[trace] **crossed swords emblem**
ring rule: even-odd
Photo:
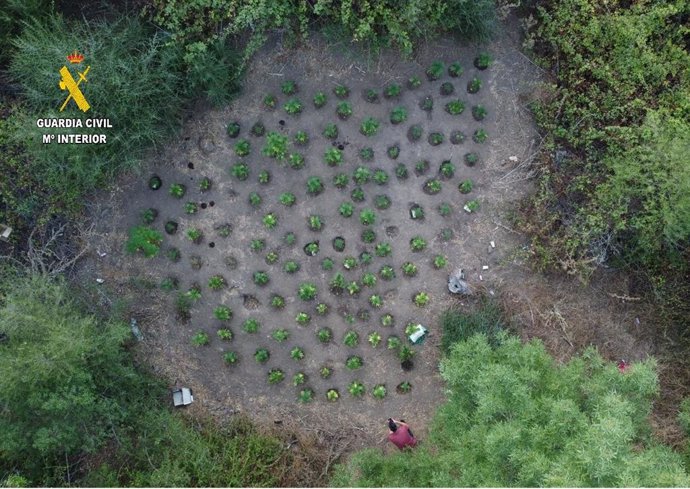
[[[75,81],[67,67],[63,66],[60,70],[61,77],[62,77],[59,83],[59,87],[63,90],[68,90],[69,94],[60,109],[61,112],[72,98],[78,106],[83,112],[87,112],[91,107],[85,98],[79,87],[80,83],[88,81],[86,77],[90,69],[89,65],[84,72],[78,72],[79,76],[79,80]]]

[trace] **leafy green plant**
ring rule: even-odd
[[[361,235],[361,239],[363,242],[368,244],[376,241],[376,234],[374,230],[370,228],[367,228],[362,231]]]
[[[369,168],[362,166],[358,166],[353,173],[353,179],[357,185],[362,185],[367,183],[371,180],[372,174],[371,170]]]
[[[199,229],[195,228],[191,228],[186,231],[186,236],[189,240],[195,244],[199,244],[202,240],[203,238],[203,234]]]
[[[309,324],[310,320],[311,322],[311,317],[308,313],[304,312],[300,312],[296,315],[295,320],[298,324],[303,326]]]
[[[326,393],[326,397],[329,402],[336,402],[339,398],[339,393],[337,389],[329,389]]]
[[[287,273],[291,274],[295,273],[300,270],[300,266],[299,263],[293,260],[289,260],[283,265],[283,270]]]
[[[191,341],[194,346],[198,347],[207,345],[210,343],[210,339],[208,334],[207,333],[203,331],[198,331],[200,332],[195,333]]]
[[[483,128],[479,128],[474,132],[473,136],[473,140],[477,143],[484,143],[488,139],[488,135],[487,133]]]
[[[475,166],[479,159],[479,157],[477,153],[472,152],[470,153],[466,153],[464,156],[464,161],[467,166],[471,167]]]
[[[421,109],[426,112],[430,112],[432,111],[434,106],[433,97],[429,95],[427,95],[420,100],[419,105],[420,109]],[[420,136],[421,138],[421,133]]]
[[[465,140],[465,135],[462,131],[458,130],[451,131],[450,142],[454,145],[462,144]]]
[[[303,403],[308,403],[313,401],[314,395],[314,391],[310,388],[306,388],[308,389],[304,389],[300,390],[298,397],[298,402]]]
[[[265,262],[269,265],[275,264],[279,259],[280,258],[278,252],[275,250],[268,252],[265,258]]]
[[[179,288],[179,283],[176,277],[166,277],[166,278],[162,280],[160,285],[161,289],[167,291],[171,291]]]
[[[438,205],[437,210],[439,214],[443,217],[445,217],[449,216],[452,212],[452,208],[450,204],[446,202],[443,202]]]
[[[285,305],[285,298],[278,294],[272,294],[270,300],[270,305],[275,309],[283,309]]]
[[[231,308],[224,305],[222,305],[215,308],[213,313],[215,318],[221,321],[228,321],[233,317],[233,312]]]
[[[256,239],[252,239],[250,242],[250,250],[253,252],[258,253],[262,252],[265,248],[266,244],[265,240],[257,238]]]
[[[428,137],[428,143],[433,146],[437,146],[443,143],[444,141],[444,136],[442,133],[436,132],[431,132]]]
[[[297,170],[302,169],[305,165],[305,160],[302,154],[297,152],[289,153],[288,160],[289,166],[293,169]]]
[[[294,347],[290,352],[290,357],[294,360],[299,361],[304,359],[305,355],[305,354],[304,350],[300,347]]]
[[[186,187],[182,184],[176,183],[172,183],[169,189],[169,194],[173,197],[180,199],[184,196],[186,191]]]
[[[248,318],[243,322],[242,327],[244,331],[250,334],[253,334],[257,333],[260,328],[261,325],[259,321],[254,318]]]
[[[416,306],[419,307],[423,307],[427,305],[430,299],[429,295],[427,293],[423,292],[418,292],[418,293],[414,295],[413,301]]]
[[[406,180],[409,176],[407,168],[403,163],[397,165],[395,169],[395,173],[396,177],[400,180]]]
[[[353,355],[353,356],[348,357],[345,363],[346,368],[350,370],[355,370],[360,368],[363,366],[363,362],[361,357]]]
[[[462,75],[464,70],[463,69],[462,65],[458,62],[452,62],[448,67],[448,72],[449,76],[456,78],[461,76]]]
[[[327,315],[329,311],[329,306],[325,303],[320,303],[316,305],[315,310],[318,315],[323,316]]]
[[[415,89],[421,86],[422,82],[422,80],[417,76],[411,76],[407,81],[407,87],[410,89]]]
[[[481,121],[486,117],[487,113],[487,112],[486,108],[482,105],[476,105],[472,107],[472,112],[473,118],[477,121]]]
[[[230,171],[232,176],[236,178],[237,180],[242,181],[246,181],[249,176],[249,168],[247,164],[243,163],[237,163],[232,166]]]
[[[339,207],[339,211],[340,215],[346,218],[347,218],[351,217],[354,211],[354,207],[352,203],[348,202],[343,202]]]
[[[283,107],[286,112],[290,115],[297,115],[301,113],[303,109],[303,106],[300,100],[296,98],[292,98],[285,103]]]
[[[372,307],[377,308],[379,308],[383,306],[383,302],[382,298],[378,295],[374,294],[369,297],[369,303]]]
[[[277,368],[274,368],[269,371],[267,376],[268,378],[268,383],[273,385],[279,383],[283,381],[285,377],[285,375],[283,371]]]
[[[223,359],[225,363],[229,365],[233,365],[237,363],[239,361],[239,357],[237,353],[233,351],[228,351],[223,354]]]
[[[270,352],[265,348],[260,348],[255,351],[254,357],[257,363],[263,363],[267,362],[270,357]]]
[[[380,185],[384,185],[388,182],[389,178],[388,174],[385,170],[381,169],[376,169],[373,174],[372,179],[376,184]]]
[[[437,179],[428,179],[424,184],[423,188],[424,192],[430,195],[434,195],[439,193],[442,189],[442,183]]]
[[[268,94],[263,98],[262,102],[265,108],[271,110],[275,108],[277,104],[278,101],[276,96],[272,94]],[[239,132],[239,126],[238,128],[238,134]]]
[[[319,92],[316,92],[313,98],[313,103],[315,107],[315,108],[319,109],[323,107],[326,103],[327,101],[327,97],[325,93],[321,91],[317,91]]]
[[[359,155],[362,160],[366,161],[370,161],[374,159],[374,152],[373,148],[369,147],[364,147],[359,151]]]
[[[289,192],[283,192],[279,197],[279,202],[287,207],[290,207],[294,205],[296,201],[296,197],[293,193]]]
[[[365,196],[364,192],[361,187],[358,186],[353,189],[350,194],[351,198],[354,202],[361,202],[365,200]]]
[[[417,267],[414,263],[410,262],[406,262],[402,264],[401,269],[404,275],[408,277],[412,277],[416,276],[417,272]]]
[[[374,199],[374,205],[377,209],[382,210],[389,209],[392,204],[391,199],[386,195],[376,195]]]
[[[268,273],[265,271],[257,271],[253,273],[253,282],[258,286],[263,286],[267,285],[270,280]]]
[[[275,228],[278,224],[278,217],[273,213],[268,213],[263,217],[262,222],[263,224],[266,229],[271,230]]]
[[[328,271],[332,270],[334,266],[334,262],[331,258],[327,257],[322,260],[321,265],[321,266],[324,271]]]
[[[375,348],[379,345],[382,340],[382,339],[381,335],[377,332],[373,332],[368,335],[368,341],[371,346]]]
[[[474,212],[478,210],[480,206],[478,201],[475,199],[466,202],[463,208],[468,212]]]
[[[306,374],[302,372],[298,372],[293,376],[292,383],[295,387],[303,384],[306,382],[307,378]]]
[[[407,111],[404,107],[398,106],[393,109],[390,113],[390,122],[395,125],[403,123],[407,120]]]
[[[322,134],[325,138],[333,140],[337,138],[339,133],[337,126],[333,123],[328,123],[325,127],[322,133]]]
[[[370,287],[374,287],[376,284],[377,280],[376,275],[370,272],[365,272],[362,277],[361,281],[364,286]]]
[[[320,231],[322,230],[324,225],[322,216],[316,215],[309,215],[307,218],[307,223],[310,230],[315,231]]]
[[[445,111],[451,115],[461,115],[465,108],[465,104],[459,99],[455,99],[445,104]]]
[[[298,130],[295,134],[293,140],[296,145],[303,146],[307,145],[309,141],[309,137],[307,133],[306,132],[302,130]]]
[[[181,254],[178,248],[174,247],[171,247],[166,250],[166,256],[170,261],[174,263],[178,262],[181,258]]]
[[[149,208],[142,211],[141,215],[141,219],[143,223],[147,225],[153,223],[158,215],[158,211],[153,208]]]
[[[261,121],[257,121],[256,123],[251,126],[250,132],[253,136],[260,137],[264,135],[266,130],[264,125]]]
[[[375,398],[380,400],[385,398],[387,394],[387,392],[386,388],[384,384],[377,384],[372,390],[372,396]]]
[[[150,258],[156,256],[159,252],[163,237],[160,232],[145,226],[138,226],[129,229],[129,238],[125,247],[128,253],[134,253],[138,252],[142,253],[145,257]]]
[[[428,80],[432,81],[437,80],[442,77],[445,67],[443,61],[436,60],[429,66],[425,72],[426,76],[427,76]]]
[[[441,164],[439,168],[439,174],[442,178],[446,179],[450,179],[454,177],[455,171],[455,167],[453,163],[449,160],[444,160]]]
[[[328,166],[334,167],[342,164],[343,158],[342,150],[341,152],[338,148],[332,147],[328,148],[324,154],[324,160]]]
[[[350,92],[350,90],[347,86],[340,84],[335,87],[334,86],[333,93],[340,99],[344,99],[348,97]]]
[[[387,149],[387,153],[388,157],[394,160],[397,159],[400,153],[400,147],[397,145],[392,145],[394,146],[389,146]]]
[[[374,136],[378,131],[380,124],[378,120],[372,117],[366,117],[362,122],[360,126],[360,133],[368,137]]]
[[[281,84],[281,92],[286,95],[290,96],[296,94],[298,91],[298,87],[297,83],[293,80],[287,80]]]
[[[241,139],[235,143],[234,147],[235,154],[240,157],[246,156],[250,154],[251,150],[251,145],[249,141],[245,139]]]
[[[467,91],[472,94],[476,93],[480,90],[482,85],[481,80],[475,77],[468,82],[467,87]]]
[[[440,94],[443,96],[448,96],[454,93],[455,89],[454,85],[452,83],[448,82],[444,82],[440,87]]]
[[[426,247],[427,244],[425,240],[420,236],[414,236],[410,241],[410,249],[414,252],[418,252],[423,251]]]
[[[394,279],[395,277],[395,272],[392,266],[388,265],[383,265],[379,270],[379,275],[382,280],[389,281]]]
[[[351,270],[355,268],[356,268],[358,263],[356,258],[352,256],[348,256],[344,258],[343,263],[343,267],[347,270]]]
[[[423,130],[421,126],[422,125],[416,124],[409,127],[407,134],[408,139],[410,142],[414,142],[420,140],[423,134]]]
[[[331,341],[333,336],[332,330],[327,327],[323,327],[318,330],[317,335],[318,340],[322,343],[327,343]]]
[[[188,214],[192,215],[197,213],[198,211],[198,204],[194,202],[186,202],[184,206],[184,210],[186,214]]]
[[[379,100],[379,95],[377,91],[373,89],[367,89],[364,94],[364,97],[367,102],[372,103],[377,103]]]
[[[459,191],[463,194],[467,194],[471,192],[473,188],[473,184],[472,180],[468,179],[463,181],[458,185],[458,187]]]
[[[346,244],[345,239],[339,236],[335,238],[334,238],[332,242],[333,247],[335,251],[340,252],[344,251]]]
[[[307,193],[312,196],[319,195],[324,189],[324,185],[321,179],[316,176],[312,176],[307,179],[306,185],[307,189]]]
[[[349,393],[354,397],[361,397],[365,394],[366,390],[364,385],[360,382],[358,381],[354,381],[349,384],[348,389]]]
[[[289,339],[290,335],[289,331],[283,328],[279,328],[279,329],[274,330],[271,335],[272,338],[279,343],[281,343]]]
[[[329,283],[329,288],[331,292],[337,295],[343,292],[346,286],[346,282],[344,276],[339,272],[334,275],[334,276]]]
[[[226,281],[224,277],[220,275],[213,275],[213,276],[209,278],[208,285],[208,287],[212,290],[219,290],[223,288],[227,285]]]
[[[352,330],[349,330],[345,335],[343,341],[343,343],[347,346],[352,348],[356,347],[359,342],[359,336],[357,332]]]
[[[279,160],[282,160],[286,158],[288,149],[288,137],[272,131],[267,134],[265,144],[262,150],[263,155]]]
[[[340,119],[347,120],[352,114],[352,105],[346,101],[342,101],[337,104],[336,108],[336,112]]]
[[[217,331],[217,335],[221,340],[226,341],[231,341],[233,337],[233,335],[230,329],[226,328],[222,328]]]
[[[164,228],[165,232],[169,235],[175,235],[179,226],[177,222],[170,220],[165,222]]]
[[[376,215],[374,211],[370,209],[366,208],[360,212],[360,221],[362,225],[367,226],[374,225],[376,221]]]
[[[332,182],[334,186],[339,189],[343,189],[348,186],[349,181],[349,177],[347,174],[343,173],[339,173],[335,175],[334,174]]]
[[[193,283],[186,293],[185,294],[189,299],[196,302],[196,301],[200,300],[201,296],[201,289],[198,283]]]
[[[304,252],[309,256],[316,256],[318,253],[320,248],[318,242],[314,241],[314,242],[307,243],[304,248]]]
[[[389,256],[392,252],[392,246],[387,242],[381,242],[383,243],[378,243],[375,248],[375,252],[376,256],[380,257],[384,257]]]
[[[402,346],[402,342],[401,341],[397,336],[393,335],[387,338],[387,348],[390,350],[397,350]]]
[[[421,176],[425,174],[429,171],[430,165],[429,161],[427,160],[421,160],[416,163],[415,164],[415,173],[417,176]]]
[[[298,291],[298,295],[302,301],[311,301],[316,297],[318,289],[313,283],[309,282],[304,282],[300,284]]]
[[[385,87],[383,92],[384,96],[385,97],[391,99],[397,98],[400,96],[402,88],[399,84],[395,83],[391,83]]]
[[[239,122],[235,121],[231,121],[233,122],[228,123],[226,127],[226,132],[228,136],[232,138],[236,138],[239,134],[241,129]]]
[[[225,238],[229,236],[232,232],[232,225],[228,223],[226,223],[218,226],[214,228],[217,232],[218,236]]]

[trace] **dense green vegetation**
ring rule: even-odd
[[[553,0],[537,4],[527,42],[542,64],[553,72],[553,81],[533,107],[537,120],[545,135],[544,165],[539,190],[523,211],[523,225],[533,236],[533,247],[543,267],[556,265],[585,278],[596,265],[605,261],[633,269],[646,268],[657,286],[672,280],[671,270],[681,277],[687,268],[690,231],[690,170],[687,160],[690,143],[690,57],[688,51],[690,4],[683,0],[638,2],[582,0]],[[673,292],[669,286],[663,292]]]
[[[653,401],[659,393],[654,360],[634,364],[625,374],[591,348],[563,365],[558,365],[537,339],[523,344],[520,339],[498,331],[491,343],[483,332],[454,343],[441,365],[441,372],[449,392],[449,400],[435,415],[429,438],[417,449],[385,456],[377,448],[358,452],[348,463],[338,467],[332,483],[339,486],[376,487],[542,486],[684,486],[690,483],[681,455],[655,441],[648,420]],[[444,323],[475,323],[477,329],[495,331],[494,312],[490,309],[467,318],[456,312],[447,313]]]

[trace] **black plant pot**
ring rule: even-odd
[[[406,360],[401,362],[401,367],[404,371],[408,371],[412,370],[414,366],[414,362],[411,360]]]

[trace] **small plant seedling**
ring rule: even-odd
[[[422,82],[422,80],[417,76],[411,76],[407,81],[407,87],[410,89],[415,89],[421,86]]]
[[[303,326],[309,324],[310,320],[311,322],[311,317],[308,313],[304,312],[300,312],[296,315],[295,320],[298,324]]]
[[[298,92],[298,87],[297,83],[293,80],[287,80],[281,84],[281,92],[286,95],[291,96],[289,95],[293,95]]]
[[[439,170],[439,174],[442,178],[447,180],[453,178],[455,171],[455,167],[450,160],[446,160],[441,163]]]
[[[254,357],[255,359],[258,363],[265,363],[270,357],[270,353],[267,349],[263,348],[260,348],[255,351]]]
[[[183,184],[175,183],[170,186],[169,193],[171,196],[180,199],[184,196],[186,191],[186,187]]]
[[[356,347],[359,342],[359,336],[357,332],[352,330],[349,330],[345,335],[343,341],[343,343],[347,346],[352,348]]]
[[[361,254],[360,252],[359,261],[363,267],[370,264],[373,259],[373,257],[370,252],[364,251]]]
[[[464,70],[463,69],[462,65],[458,62],[452,62],[448,67],[448,72],[449,76],[456,78],[461,76],[462,75]]]
[[[346,286],[346,282],[344,276],[338,271],[334,276],[329,283],[329,288],[333,294],[338,295],[343,292]]]
[[[293,140],[296,145],[303,146],[307,145],[309,141],[309,137],[307,133],[302,130],[300,130],[295,133]]]
[[[427,244],[425,240],[420,236],[414,236],[410,241],[410,247],[413,252],[419,252],[423,251],[426,247]]]
[[[280,343],[284,342],[285,341],[290,337],[290,332],[285,329],[282,328],[274,330],[271,336],[274,340]]]
[[[369,287],[373,287],[376,285],[377,279],[376,275],[370,272],[367,272],[363,274],[361,281],[364,286]]]
[[[320,109],[321,108],[325,105],[327,101],[327,97],[325,93],[321,91],[317,91],[319,92],[316,92],[313,98],[313,103],[316,109]]]
[[[427,77],[430,81],[438,80],[443,74],[445,68],[443,62],[437,60],[432,63],[428,68],[425,73]]]
[[[341,120],[347,120],[352,114],[352,106],[348,101],[344,101],[338,103],[336,107],[336,113]]]
[[[472,94],[478,93],[481,88],[482,84],[480,79],[475,77],[469,81],[467,85],[467,91]]]
[[[283,309],[285,305],[285,298],[277,294],[272,294],[270,301],[270,305],[275,309]]]
[[[384,97],[388,98],[389,99],[397,98],[401,95],[402,88],[399,84],[395,83],[391,83],[384,88]]]
[[[233,337],[233,335],[230,329],[226,328],[222,328],[217,331],[217,335],[221,340],[226,341],[231,341]]]
[[[349,393],[354,397],[361,397],[365,394],[366,390],[364,385],[360,382],[358,381],[354,381],[349,384],[348,389]]]
[[[278,101],[276,96],[272,94],[268,94],[264,97],[262,102],[265,108],[271,110],[275,108],[277,104]],[[238,130],[238,135],[239,133],[239,128]],[[237,137],[235,136],[230,136],[233,137]]]
[[[250,132],[251,134],[256,137],[260,137],[264,135],[266,130],[264,124],[260,121],[258,121],[251,127]]]
[[[479,159],[479,157],[477,153],[472,152],[464,155],[464,160],[465,164],[469,167],[471,167],[475,166]]]
[[[444,268],[447,264],[447,259],[445,256],[441,255],[436,255],[433,259],[433,265],[435,269],[440,269]]]
[[[228,321],[232,319],[233,313],[232,309],[229,306],[222,305],[215,308],[213,313],[215,318],[221,321]]]
[[[343,267],[347,270],[352,270],[357,267],[357,259],[352,256],[348,256],[344,258],[343,263]]]
[[[235,163],[231,168],[231,175],[239,181],[246,181],[249,176],[249,168],[247,164],[243,163]]]
[[[343,173],[339,173],[335,175],[334,176],[332,182],[335,187],[339,189],[343,189],[346,188],[349,182],[349,177],[347,174]]]
[[[417,176],[421,176],[427,173],[430,167],[430,164],[428,160],[421,160],[416,163],[415,164],[415,173]]]
[[[454,93],[455,89],[453,84],[449,82],[444,82],[440,87],[440,94],[443,96],[448,96]]]
[[[370,296],[369,301],[370,305],[375,308],[379,308],[383,306],[383,301],[382,299],[379,295],[375,294]]]
[[[203,233],[199,230],[195,228],[190,228],[192,229],[187,230],[186,235],[189,240],[195,244],[199,244],[202,241],[203,237]]]
[[[175,290],[179,288],[179,283],[176,277],[167,277],[161,281],[160,287],[162,290],[169,291]]]
[[[442,189],[441,182],[437,179],[430,179],[425,182],[423,188],[424,192],[430,195],[434,195],[439,193]]]
[[[329,306],[325,303],[320,303],[316,305],[315,310],[318,315],[324,316],[328,314],[329,310]]]
[[[229,365],[233,365],[237,363],[239,359],[239,357],[237,353],[233,351],[229,351],[224,353],[223,358],[225,363]]]
[[[339,132],[337,126],[333,123],[328,123],[325,127],[322,133],[322,134],[325,138],[333,140],[337,138]]]
[[[387,394],[387,391],[385,385],[381,384],[377,384],[372,390],[372,396],[375,398],[380,400],[385,398]]]
[[[331,329],[327,327],[322,327],[324,328],[319,329],[317,333],[317,337],[320,342],[323,343],[327,343],[331,341],[333,336],[332,330]]]
[[[382,280],[389,281],[394,279],[396,275],[394,270],[392,266],[388,265],[385,265],[381,267],[379,271],[379,275]]]
[[[219,290],[225,287],[227,283],[223,276],[219,275],[213,275],[213,276],[209,278],[208,285],[208,287],[212,290]]]
[[[370,209],[363,209],[360,213],[360,220],[361,224],[365,226],[369,226],[375,224],[376,220],[376,215],[374,211]]]
[[[465,136],[463,132],[459,130],[455,130],[451,132],[450,139],[451,144],[456,145],[462,144],[465,140]]]
[[[402,346],[402,342],[401,341],[397,336],[393,335],[388,337],[387,342],[387,348],[390,350],[397,350]]]
[[[261,325],[259,321],[253,318],[248,318],[243,322],[242,327],[244,331],[250,334],[254,334],[257,333]]]
[[[428,136],[427,141],[428,139],[428,143],[432,146],[437,146],[443,143],[445,138],[444,137],[443,133],[437,132],[431,132]]]
[[[309,282],[304,282],[300,284],[298,291],[298,295],[302,301],[311,301],[316,297],[317,293],[317,287],[313,283]]]
[[[193,283],[189,290],[184,294],[192,301],[196,301],[200,300],[201,296],[201,291],[200,287],[198,283]]]
[[[406,345],[402,345],[398,351],[398,357],[402,363],[409,362],[412,360],[415,355],[415,353],[413,349]]]
[[[327,257],[322,260],[321,265],[321,266],[324,271],[328,271],[332,270],[334,266],[334,262],[331,258]]]
[[[379,100],[379,95],[377,91],[373,89],[367,89],[364,93],[364,97],[367,102],[372,103],[377,103]]]
[[[292,383],[295,387],[303,384],[306,382],[307,378],[306,374],[302,372],[298,372],[293,376]]]
[[[380,124],[378,120],[372,117],[368,117],[363,120],[360,126],[360,133],[368,137],[374,136],[377,132],[379,128]]]
[[[232,225],[228,223],[224,223],[214,228],[217,232],[218,236],[222,237],[223,238],[227,238],[232,232]]]
[[[339,393],[337,389],[329,389],[326,393],[326,397],[329,402],[336,402],[339,398]]]
[[[267,285],[270,280],[268,273],[264,271],[256,271],[253,275],[253,279],[254,283],[258,286],[263,286]]]
[[[294,360],[299,361],[305,358],[305,354],[304,350],[300,347],[294,347],[290,352],[290,357]]]
[[[430,299],[429,295],[427,293],[423,292],[418,292],[418,293],[414,295],[413,300],[414,304],[418,307],[425,307],[428,303]]]
[[[169,235],[174,235],[177,231],[178,227],[179,227],[177,222],[173,221],[166,221],[164,228],[165,232]]]
[[[174,247],[171,247],[166,250],[166,256],[170,261],[174,263],[178,262],[181,258],[181,254],[178,248]]]
[[[431,112],[433,109],[434,105],[433,101],[433,97],[429,95],[426,96],[420,100],[419,105],[420,109],[421,109],[426,112]]]
[[[350,90],[347,86],[340,84],[335,87],[334,86],[333,93],[340,99],[344,99],[348,97],[350,92]]]
[[[491,58],[488,53],[481,53],[476,57],[475,58],[473,63],[476,68],[480,70],[484,70],[488,68],[489,67],[491,62]]]
[[[314,391],[310,388],[306,388],[308,389],[304,389],[300,390],[298,397],[298,402],[305,404],[308,403],[312,402],[314,397]]]
[[[397,165],[395,169],[395,173],[396,177],[400,180],[405,180],[408,178],[409,174],[407,168],[403,163]]]
[[[293,246],[296,242],[296,235],[292,232],[287,232],[283,237],[283,243],[288,246]]]
[[[437,210],[439,214],[443,217],[445,217],[449,216],[452,212],[452,208],[450,204],[446,202],[443,202],[438,205]]]
[[[394,324],[394,316],[389,313],[386,313],[380,317],[380,322],[382,326],[387,327],[392,327]]]
[[[362,166],[358,166],[353,173],[353,181],[358,185],[363,185],[369,182],[371,179],[372,174],[369,168]]]
[[[414,142],[420,140],[423,134],[423,130],[421,126],[422,125],[417,124],[412,126],[408,129],[407,137],[410,142]]]
[[[289,166],[293,169],[297,170],[301,169],[305,166],[305,162],[304,157],[301,153],[295,152],[289,154],[288,159]]]
[[[358,356],[354,355],[349,357],[348,357],[345,363],[346,368],[350,370],[355,370],[361,368],[363,364],[362,358]]]
[[[376,184],[380,185],[384,185],[388,182],[389,178],[389,177],[386,171],[382,169],[376,169],[373,174],[372,179]]]
[[[468,179],[463,181],[458,185],[458,187],[459,191],[463,194],[467,194],[471,192],[473,188],[473,184],[472,180]]]
[[[304,252],[309,256],[316,256],[318,253],[320,249],[318,241],[314,241],[307,244],[304,248]]]
[[[260,171],[257,179],[258,183],[262,185],[266,185],[270,183],[271,179],[271,174],[267,170],[264,170]]]
[[[396,145],[394,145],[387,148],[387,153],[388,157],[394,160],[397,159],[400,153],[400,147]]]
[[[236,155],[240,157],[246,156],[250,154],[251,150],[251,145],[249,141],[245,139],[240,139],[234,146],[234,150]]]
[[[377,332],[373,332],[368,335],[368,341],[371,346],[375,348],[379,345],[382,339],[381,335]]]
[[[407,120],[407,111],[404,107],[398,106],[393,109],[390,114],[390,122],[395,125],[403,123]]]
[[[390,198],[386,195],[376,195],[374,199],[374,205],[377,209],[382,210],[389,209],[392,203]]]
[[[285,103],[283,107],[286,112],[290,115],[297,115],[302,112],[303,106],[300,100],[296,98],[292,98]]]
[[[277,216],[273,213],[269,213],[264,216],[262,221],[264,226],[267,228],[265,229],[271,230],[275,228],[278,224],[278,220]]]
[[[342,164],[343,160],[343,156],[342,151],[334,147],[330,147],[324,154],[324,160],[328,166],[333,167],[337,166]]]
[[[279,196],[279,200],[281,204],[285,205],[286,207],[290,207],[294,205],[296,201],[296,197],[293,193],[289,192],[284,192]]]
[[[484,143],[488,139],[488,135],[486,131],[482,128],[479,128],[474,132],[473,137],[474,142],[479,143],[479,144]]]
[[[324,225],[323,223],[323,219],[321,216],[317,215],[310,215],[307,219],[307,223],[310,230],[313,231],[317,232],[322,230]]]
[[[409,381],[404,381],[402,382],[396,386],[396,391],[401,394],[405,394],[409,393],[412,389],[412,385]]]
[[[401,267],[403,274],[404,275],[408,277],[412,277],[416,276],[417,272],[417,267],[414,263],[410,262],[405,262]]]
[[[476,200],[471,200],[466,202],[463,208],[468,212],[474,212],[478,210],[480,206],[478,201]]]
[[[271,130],[266,137],[266,141],[262,151],[265,156],[279,160],[285,159],[287,155],[288,145],[288,138],[285,136]]]
[[[308,178],[307,183],[306,181],[307,193],[311,196],[315,196],[320,194],[324,189],[324,185],[322,181],[319,177],[313,176]]]
[[[158,215],[158,211],[153,208],[149,208],[142,211],[141,215],[141,219],[144,224],[152,224],[155,220]]]
[[[339,211],[340,215],[346,218],[348,218],[352,216],[354,211],[354,207],[352,203],[348,202],[343,202],[339,207]]]
[[[191,341],[193,345],[199,347],[204,346],[209,344],[210,340],[209,336],[206,332],[202,331],[199,331],[193,336]]]
[[[461,115],[465,108],[465,104],[459,99],[455,99],[445,104],[445,111],[451,115]]]
[[[336,252],[343,252],[346,246],[346,242],[344,238],[340,237],[337,237],[333,239],[332,243],[333,247]]]
[[[384,242],[382,243],[378,243],[375,248],[375,252],[376,256],[380,257],[384,257],[389,256],[392,252],[392,247],[390,243]]]
[[[472,112],[473,118],[477,121],[481,121],[486,117],[487,113],[487,112],[486,108],[482,105],[476,105],[472,107]]]
[[[250,250],[256,253],[260,253],[264,250],[266,245],[265,240],[261,239],[252,239],[250,242]]]
[[[284,372],[280,369],[274,368],[275,369],[271,369],[268,373],[268,383],[273,385],[279,383],[283,381],[285,376]]]
[[[184,210],[186,214],[192,215],[197,213],[198,211],[198,204],[194,202],[186,202],[184,206]]]
[[[284,264],[283,269],[286,273],[292,274],[297,272],[298,270],[299,272],[300,267],[299,263],[293,260],[289,260]]]
[[[352,191],[350,195],[351,199],[355,202],[361,202],[365,200],[365,196],[364,192],[361,187],[355,187]]]
[[[231,121],[226,127],[226,132],[230,138],[235,138],[239,135],[241,128],[239,122],[235,121]]]
[[[376,234],[374,230],[369,228],[362,230],[361,236],[361,240],[365,243],[369,244],[374,242],[375,240],[376,242]]]
[[[370,161],[374,159],[374,152],[373,148],[369,147],[364,147],[359,151],[359,155],[362,160],[366,161]]]

